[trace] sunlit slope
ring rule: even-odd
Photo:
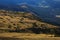
[[[41,22],[43,21],[29,12],[18,12],[8,11],[2,10],[4,11],[0,11],[0,27],[3,28],[9,28],[10,25],[12,28],[19,26],[21,29],[30,28],[34,26],[34,22],[39,28],[41,27],[44,28],[40,25],[43,25],[47,28],[55,28],[59,26],[54,26],[54,25],[43,22]]]

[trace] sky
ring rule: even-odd
[[[39,7],[48,8],[49,7],[60,8],[60,0],[0,0],[0,5],[8,5],[6,6],[12,5],[16,5],[27,4],[32,6]]]

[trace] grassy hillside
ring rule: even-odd
[[[29,33],[35,33],[40,34],[38,33],[50,34],[54,34],[54,35],[58,34],[58,36],[60,32],[59,27],[60,26],[57,26],[43,22],[42,21],[42,20],[37,17],[30,12],[20,12],[12,11],[0,10],[0,32],[21,32],[26,33],[24,32]]]

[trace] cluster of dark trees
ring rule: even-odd
[[[53,34],[57,36],[60,36],[60,28],[54,28],[56,29],[51,28],[47,28],[43,29],[44,28],[39,28],[31,27],[33,28],[21,29],[21,31],[18,27],[15,31],[16,32],[25,32],[29,31],[27,32],[31,31],[36,34],[44,33],[45,34]]]
[[[36,34],[44,33],[45,34],[53,34],[57,36],[60,36],[60,28],[47,28],[45,27],[41,28],[37,27],[37,26],[34,22],[34,26],[31,28],[21,29],[18,27],[14,29],[16,30],[9,30],[9,32],[30,32],[31,31]]]

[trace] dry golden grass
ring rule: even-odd
[[[0,33],[0,37],[7,37],[18,38],[45,38],[54,37],[54,35],[50,34],[40,34],[28,33]]]
[[[44,28],[40,25],[43,24],[44,24],[45,27],[50,28],[56,28],[58,26],[53,25],[43,22],[39,21],[36,19],[33,18],[35,17],[31,14],[26,13],[28,14],[13,14],[15,13],[11,14],[8,12],[7,12],[5,16],[4,14],[6,13],[2,12],[4,13],[1,12],[2,15],[3,13],[3,16],[0,15],[0,29],[3,28],[8,28],[9,26],[9,24],[12,28],[13,30],[15,26],[16,27],[19,27],[21,29],[32,28],[34,25],[33,26],[34,22],[37,26],[37,27],[41,28],[40,27]],[[50,34],[40,34],[28,33],[0,33],[0,37],[7,37],[20,38],[43,38],[54,37],[56,35]],[[32,19],[31,20],[31,18],[32,18]]]
[[[11,18],[10,16],[0,16],[0,23],[4,25],[5,22],[6,26],[10,25],[15,26],[26,27],[24,26],[29,27],[27,26],[32,27],[34,22],[35,23],[37,23],[35,24],[39,27],[41,27],[41,24],[44,24],[47,28],[56,28],[56,26],[52,25],[42,22],[36,20],[32,20],[28,18],[21,17],[15,17]],[[19,23],[22,22],[24,23]],[[23,18],[23,20],[21,19]],[[1,24],[0,26],[2,26]],[[14,24],[16,25],[13,25]],[[19,24],[19,25],[18,26],[18,24]],[[47,27],[47,26],[48,26],[49,27]]]

